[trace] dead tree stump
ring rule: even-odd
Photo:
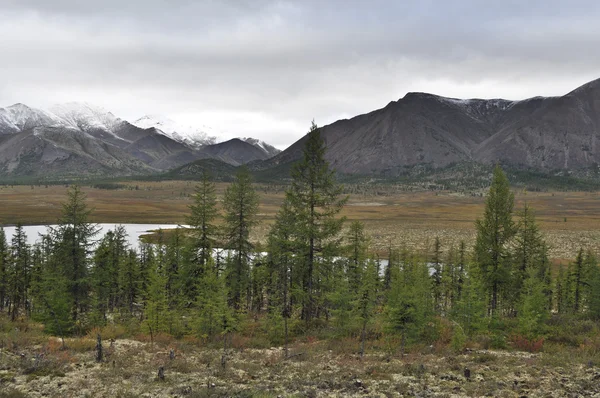
[[[95,349],[96,349],[96,362],[102,362],[103,358],[103,352],[101,335],[99,333],[97,336],[97,341]]]
[[[158,380],[160,381],[164,381],[165,377],[164,371],[164,367],[162,366],[161,365],[158,369]]]

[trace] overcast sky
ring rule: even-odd
[[[537,95],[561,95],[584,83],[600,77],[600,2],[596,0],[576,1],[538,0],[493,2],[476,0],[405,1],[397,0],[345,1],[197,0],[0,0],[0,107],[19,102],[42,108],[58,102],[83,101],[104,107],[130,122],[146,114],[160,114],[186,125],[207,125],[227,136],[252,136],[284,148],[306,133],[313,117],[319,126],[380,108],[414,90],[461,98],[474,97],[520,99]]]

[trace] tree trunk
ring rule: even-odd
[[[361,345],[360,354],[361,358],[364,357],[365,348],[366,330],[366,321],[364,321],[361,333]]]

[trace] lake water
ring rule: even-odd
[[[117,226],[121,225],[125,228],[128,238],[128,242],[131,248],[138,248],[140,236],[148,233],[153,230],[164,229],[173,229],[178,226],[175,224],[121,224],[101,223],[96,225],[101,229],[95,239],[99,239],[110,230],[114,230]],[[29,244],[33,244],[39,241],[41,234],[46,234],[48,226],[44,225],[31,225],[27,226],[23,226],[25,232],[27,236],[27,241]],[[15,226],[5,226],[4,229],[9,245],[15,230]],[[56,225],[52,225],[49,227],[56,227]]]

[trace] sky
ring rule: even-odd
[[[478,0],[377,0],[363,1],[313,0],[291,1],[269,0],[0,0],[0,107],[20,102],[43,109],[57,103],[79,101],[100,106],[131,122],[147,114],[166,116],[183,125],[209,126],[223,138],[249,136],[261,139],[283,149],[307,133],[313,118],[319,126],[378,109],[414,90],[458,98],[496,98],[521,99],[539,95],[562,95],[600,76],[600,1],[527,0],[494,2]]]

